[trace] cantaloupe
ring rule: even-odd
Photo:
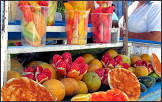
[[[49,91],[52,95],[55,100],[56,98],[56,101],[62,101],[65,95],[65,88],[63,84],[58,80],[54,79],[49,79],[51,80],[47,80],[47,81],[43,83],[43,86],[47,88],[48,91],[49,89]]]

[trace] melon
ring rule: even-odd
[[[21,76],[24,70],[24,68],[21,63],[17,60],[12,58],[11,61],[11,70],[14,71],[15,71],[21,74]]]
[[[43,83],[43,85],[48,91],[49,89],[49,91],[52,95],[53,99],[56,99],[56,101],[62,101],[65,95],[65,88],[63,84],[62,85],[61,81],[55,79],[51,79],[46,81]]]
[[[96,65],[100,68],[104,67],[103,66],[103,65],[98,59],[94,59],[88,64],[91,65]]]
[[[141,59],[149,63],[151,63],[151,59],[149,55],[147,54],[143,54],[139,57],[141,57]]]
[[[131,64],[133,65],[136,61],[141,60],[141,58],[137,56],[132,56],[131,59]]]
[[[11,79],[12,78],[20,78],[21,76],[18,72],[10,70],[7,72],[7,80]]]
[[[79,86],[77,81],[75,79],[71,78],[65,78],[61,80],[61,81],[65,87],[65,90],[66,96],[72,96],[78,94],[79,90]]]
[[[97,65],[95,64],[91,64],[89,65],[88,66],[88,72],[94,72],[99,69],[101,68]]]
[[[86,84],[88,88],[89,92],[93,92],[97,91],[100,87],[101,85],[101,81],[98,75],[94,72],[90,72],[86,73],[83,77],[83,80]]]
[[[85,54],[81,57],[83,57],[86,64],[87,64],[94,59],[95,59],[93,55],[86,53],[88,54]]]
[[[84,83],[86,82],[81,81],[77,81],[79,86],[79,89],[78,94],[87,94],[88,93],[88,89],[86,84]]]

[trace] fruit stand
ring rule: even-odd
[[[30,80],[31,84],[35,84],[39,83],[41,89],[43,93],[41,97],[46,93],[47,99],[41,99],[36,101],[58,100],[56,101],[66,100],[70,100],[75,101],[79,100],[86,101],[95,101],[98,99],[95,97],[104,97],[112,95],[113,99],[109,98],[111,101],[116,98],[119,98],[120,101],[135,100],[145,101],[148,100],[161,100],[161,84],[159,80],[161,81],[161,76],[159,77],[153,70],[151,62],[147,63],[142,55],[146,53],[152,54],[152,52],[140,52],[133,49],[137,49],[141,47],[146,47],[142,49],[150,48],[149,45],[157,49],[161,48],[161,43],[156,44],[152,44],[141,42],[128,41],[128,23],[127,10],[128,6],[127,1],[123,1],[124,5],[124,16],[125,20],[124,25],[124,38],[120,42],[114,43],[91,43],[85,44],[84,39],[79,42],[73,42],[74,38],[67,37],[67,44],[55,45],[48,45],[37,47],[33,47],[34,43],[30,44],[33,46],[8,46],[8,33],[17,32],[21,32],[21,25],[8,25],[8,11],[9,1],[4,1],[4,20],[2,25],[1,38],[1,89],[9,79],[9,74],[12,79],[12,75],[16,75],[12,70],[14,63],[12,64],[13,60],[10,55],[16,54],[20,54],[18,58],[23,59],[21,55],[26,54],[28,55],[25,57],[30,57],[30,54],[37,54],[40,58],[32,59],[25,63],[25,68],[16,69],[25,77],[21,79],[17,74],[24,86],[28,83],[24,80]],[[125,78],[128,73],[130,78],[135,80],[126,79],[128,78],[123,79],[119,78],[121,82],[122,83],[130,81],[131,85],[133,83],[138,86],[130,86],[126,84],[121,88],[116,86],[118,86],[114,80],[114,79],[119,77],[114,73],[122,71],[121,75]],[[67,32],[67,36],[70,31],[64,26],[46,26],[46,32]],[[144,75],[147,79],[153,82],[149,85],[144,83],[145,79],[143,77]],[[92,27],[88,27],[87,30],[89,32],[93,32]],[[133,91],[123,88],[125,86],[132,88]],[[140,89],[140,84],[144,84],[144,88]],[[109,70],[114,68],[115,66],[117,69],[111,71],[111,74]],[[151,77],[151,75],[154,77],[153,73],[157,75],[155,79]],[[144,68],[140,68],[141,72],[138,70],[141,64]],[[10,90],[4,87],[3,91],[5,94],[5,90]],[[71,15],[68,15],[67,19],[70,19]],[[50,83],[54,85],[54,87],[50,87]],[[19,81],[19,79],[14,79],[14,81]],[[132,67],[137,67],[135,68],[130,68],[132,63]],[[86,37],[83,33],[81,36]],[[118,94],[118,96],[113,95],[111,94]],[[67,13],[71,14],[74,12],[69,12]],[[25,25],[24,28],[23,34],[25,31]],[[133,90],[133,87],[138,89]],[[37,90],[38,92],[42,92],[38,89]],[[77,14],[83,13],[82,11]],[[45,88],[49,89],[48,92]],[[43,11],[44,14],[47,11]],[[32,68],[34,65],[34,71]],[[131,95],[135,91],[135,94]],[[84,93],[87,95],[81,95]],[[137,58],[132,58],[134,56]],[[38,59],[39,61],[34,61]],[[46,61],[42,63],[41,61]],[[144,71],[145,73],[140,73]],[[33,95],[29,97],[34,97]],[[81,21],[78,23],[82,23]],[[79,80],[78,82],[75,80]],[[88,54],[91,53],[92,55]],[[96,85],[95,87],[94,82]],[[24,33],[24,39],[25,35]]]

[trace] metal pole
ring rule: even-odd
[[[123,1],[124,6],[123,9],[124,13],[123,24],[123,47],[122,52],[124,55],[128,55],[128,1]]]
[[[2,1],[4,2],[3,6],[4,8],[3,21],[1,33],[1,88],[6,81],[7,81],[7,77],[8,65],[8,30],[7,32],[8,28],[8,1],[4,1],[6,0]]]

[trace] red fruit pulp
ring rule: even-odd
[[[56,71],[63,75],[66,75],[67,73],[67,69],[65,68],[67,68],[66,64],[63,60],[59,62],[58,63],[55,69],[56,69]]]
[[[64,52],[62,55],[62,59],[66,62],[70,64],[72,63],[72,58],[71,53],[67,52]]]

